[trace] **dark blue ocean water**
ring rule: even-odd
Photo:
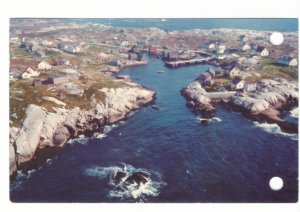
[[[161,60],[150,58],[149,65],[126,69],[120,74],[129,74],[133,80],[157,91],[156,104],[160,109],[156,110],[149,106],[141,109],[113,128],[102,138],[78,139],[65,147],[60,155],[51,160],[40,169],[27,175],[18,174],[18,180],[11,185],[11,200],[18,202],[163,202],[296,202],[298,190],[298,144],[297,135],[290,135],[282,133],[276,125],[260,124],[248,120],[240,114],[218,107],[216,117],[207,126],[201,125],[196,115],[185,106],[186,100],[181,96],[179,91],[193,80],[198,75],[209,67],[205,65],[192,66],[173,69],[165,68]],[[116,191],[110,180],[111,173],[125,166],[130,170],[144,170],[150,173],[151,183],[146,188],[124,192]],[[284,181],[284,188],[279,191],[272,191],[269,187],[269,179],[274,176],[280,176]],[[159,69],[165,72],[158,74]]]
[[[209,18],[211,19],[203,18],[199,19],[195,18],[169,18],[164,21],[161,19],[135,19],[81,19],[76,21],[83,22],[87,22],[103,24],[118,27],[137,27],[141,28],[148,27],[157,27],[164,30],[178,30],[201,29],[210,29],[227,28],[246,29],[259,30],[278,31],[287,32],[294,31],[298,31],[298,19],[280,19],[276,18],[270,19],[271,18],[261,19],[251,19],[247,18],[241,19],[236,18],[232,19]]]

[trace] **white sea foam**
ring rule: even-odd
[[[293,134],[283,132],[280,127],[276,124],[263,123],[255,122],[254,121],[255,126],[260,128],[264,130],[266,132],[273,134],[281,135],[286,137],[290,137],[293,140],[298,140],[298,134],[293,133]]]
[[[95,137],[99,139],[105,138],[107,135],[105,133],[101,133],[99,134],[95,134]]]
[[[299,114],[299,108],[298,107],[290,111],[290,117],[295,118],[297,118],[298,120]]]
[[[101,167],[97,166],[92,167],[85,170],[85,174],[89,176],[98,177],[100,180],[107,179],[110,189],[107,195],[112,198],[118,198],[122,200],[127,199],[132,199],[138,202],[146,202],[148,197],[155,197],[159,195],[162,186],[167,184],[161,181],[161,177],[159,173],[140,168],[136,168],[128,164],[123,163],[122,166]],[[135,182],[131,184],[125,181],[130,175],[136,172],[142,172],[148,174],[147,181],[146,183],[141,183],[139,184]],[[119,183],[114,180],[114,176],[120,171],[125,172],[126,175],[121,179]]]
[[[79,135],[79,137],[77,138],[71,139],[67,142],[70,144],[80,143],[81,144],[87,144],[89,140],[87,137],[83,135]]]
[[[56,157],[58,156],[56,156],[52,158],[48,158],[46,161],[46,165],[48,166],[52,165],[53,161],[58,158]]]
[[[209,119],[198,117],[196,118],[198,123],[199,121],[200,123],[205,120],[206,120],[210,123],[215,123],[222,122],[222,119],[218,117],[214,117]]]
[[[97,178],[101,179],[105,178],[118,171],[122,171],[122,168],[117,166],[107,167],[103,167],[95,166],[91,168],[85,170],[85,174],[89,176],[99,177]]]
[[[21,172],[23,171],[17,170],[16,174],[16,178],[15,179],[10,185],[10,190],[13,191],[22,189],[22,186],[25,181],[32,177],[32,176],[36,171],[37,170],[34,169],[30,170],[26,173]]]
[[[222,119],[218,117],[214,117],[210,120],[217,122],[222,122]]]
[[[95,138],[100,139],[107,137],[107,134],[115,128],[119,126],[118,124],[111,124],[113,125],[108,125],[104,126],[103,132],[101,133],[95,133],[94,136]]]
[[[111,125],[106,125],[103,130],[103,133],[106,134],[110,132],[111,131],[113,131],[111,130],[118,126],[120,125],[116,124],[113,124]]]
[[[98,132],[94,133],[93,138],[101,139],[106,137],[109,132],[113,129],[119,126],[118,124],[113,124],[111,125],[105,125],[103,129],[103,132]],[[89,138],[83,135],[79,135],[78,138],[71,139],[67,142],[70,144],[79,143],[84,145],[88,143],[89,142]]]

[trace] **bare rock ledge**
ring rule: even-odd
[[[204,118],[210,118],[213,114],[215,110],[211,102],[220,102],[225,103],[232,108],[241,112],[247,117],[256,121],[272,123],[277,123],[285,132],[294,133],[298,133],[298,126],[294,124],[284,121],[280,116],[280,112],[284,110],[289,110],[298,105],[298,88],[297,83],[287,81],[287,80],[279,78],[274,80],[268,79],[260,80],[256,82],[256,90],[251,92],[236,92],[231,93],[227,91],[226,93],[231,95],[222,95],[227,97],[223,99],[220,91],[220,99],[211,99],[210,96],[216,96],[217,91],[212,95],[204,89],[198,81],[195,81],[191,83],[186,87],[181,90],[182,95],[188,100],[187,105],[193,108],[197,112],[201,113]]]
[[[10,174],[11,176],[15,175],[17,169],[25,169],[36,157],[36,153],[46,149],[61,149],[67,142],[71,138],[75,137],[80,134],[92,135],[96,131],[100,131],[105,124],[111,124],[125,118],[129,112],[149,103],[154,99],[155,92],[137,85],[128,87],[113,89],[104,88],[99,91],[106,93],[106,98],[104,103],[95,103],[91,109],[86,111],[76,107],[70,110],[62,108],[54,108],[56,112],[49,112],[45,109],[39,106],[31,104],[26,108],[26,117],[21,128],[10,127],[10,143],[9,147],[10,155]]]

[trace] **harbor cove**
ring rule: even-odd
[[[298,202],[298,78],[297,19],[280,19],[279,24],[271,24],[273,19],[196,19],[187,21],[188,27],[179,19],[11,19],[10,56],[10,199],[14,202],[158,202]],[[285,40],[281,46],[272,45],[269,38],[275,30],[281,32]],[[274,175],[284,180],[284,187],[278,191],[271,190],[269,182]]]

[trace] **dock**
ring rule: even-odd
[[[165,62],[165,65],[168,67],[174,68],[176,67],[188,65],[192,65],[199,64],[207,62],[213,58],[209,57],[206,57],[208,58],[198,58],[187,60],[171,61]]]

